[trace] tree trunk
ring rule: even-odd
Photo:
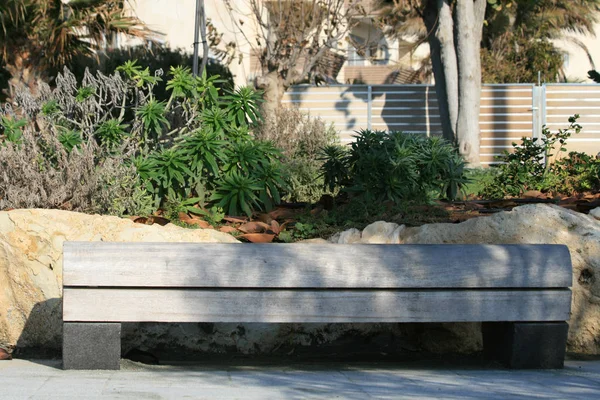
[[[280,77],[277,71],[271,71],[265,75],[256,78],[256,82],[255,84],[256,88],[263,91],[263,102],[261,105],[261,112],[264,124],[268,127],[273,124],[277,109],[279,108],[282,98],[289,85],[287,85],[282,77]]]
[[[454,42],[454,33],[452,15],[449,0],[434,0],[427,3],[423,19],[428,31],[434,33],[428,37],[435,81],[435,85],[444,139],[454,143],[456,140],[456,131],[458,115],[458,76],[457,63]]]
[[[456,136],[459,152],[463,157],[470,167],[480,167],[480,138],[479,119],[481,88],[481,75],[480,52],[481,33],[483,22],[483,16],[485,8],[485,0],[458,0],[455,9],[456,41],[456,52],[458,64],[458,118],[456,128]]]
[[[429,38],[430,49],[443,134],[445,138],[456,144],[460,153],[471,167],[480,167],[480,140],[479,119],[481,88],[481,72],[480,49],[484,17],[487,0],[427,0],[423,18],[428,31],[433,33]]]

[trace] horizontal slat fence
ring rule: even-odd
[[[565,129],[568,125],[568,118],[575,114],[579,114],[581,118],[577,121],[583,128],[581,133],[568,139],[567,146],[567,151],[581,151],[595,156],[600,150],[600,85],[594,84],[550,84],[544,86],[545,92],[545,118],[547,126],[553,132],[560,128]]]
[[[567,127],[568,117],[576,113],[581,115],[580,123],[584,128],[582,133],[570,139],[568,150],[583,151],[594,155],[600,151],[600,85],[545,85],[539,88],[529,84],[483,85],[481,95],[480,125],[481,133],[481,146],[480,150],[482,165],[497,164],[496,158],[504,150],[511,150],[513,142],[519,142],[522,137],[539,137],[542,125],[546,123],[552,131]],[[304,86],[295,86],[286,93],[282,102],[289,107],[295,107],[312,115],[321,117],[325,122],[332,123],[339,132],[342,143],[351,142],[356,131],[363,129],[396,130],[426,135],[441,135],[441,125],[434,85],[333,85],[320,87]]]

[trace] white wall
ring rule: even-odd
[[[591,64],[589,58],[584,50],[569,40],[554,40],[555,45],[565,53],[565,70],[567,78],[571,81],[580,81],[586,83],[594,83],[587,78],[587,72],[591,69],[600,69],[600,38],[596,36],[569,33],[565,35],[582,42],[588,49],[595,66]],[[600,24],[595,24],[595,31],[600,35]]]
[[[196,1],[192,0],[134,0],[131,4],[133,8],[132,12],[153,30],[160,32],[159,38],[172,48],[183,48],[186,52],[193,53],[193,47]],[[206,17],[211,19],[212,23],[223,36],[223,42],[235,41],[242,56],[242,60],[240,64],[237,59],[228,66],[234,76],[236,85],[245,85],[249,78],[247,71],[250,71],[250,47],[233,22],[223,0],[205,0]],[[253,29],[248,23],[243,26]],[[202,48],[200,44],[200,55],[202,55]],[[123,44],[132,43],[132,41],[127,41]],[[248,11],[241,9],[241,13]],[[235,2],[239,4],[244,2]]]
[[[244,85],[249,83],[253,77],[251,69],[250,56],[253,47],[256,48],[255,33],[258,28],[253,16],[248,18],[251,14],[246,1],[231,1],[234,5],[233,17],[223,0],[205,0],[206,15],[217,29],[219,33],[223,33],[223,44],[232,41],[236,43],[238,55],[241,54],[241,61],[237,57],[229,66],[235,81],[236,85]],[[196,0],[131,0],[132,12],[152,29],[161,33],[158,38],[173,48],[182,48],[189,53],[193,52],[195,14]],[[428,45],[421,45],[416,52],[406,59],[398,60],[398,41],[388,39],[391,59],[390,64],[412,65],[415,69],[419,64],[419,60],[428,55]],[[373,38],[379,36],[377,30],[367,26],[359,26],[354,31],[364,38]],[[121,45],[136,44],[135,40],[123,40]],[[342,51],[346,51],[344,42]],[[240,19],[245,22],[240,25]]]

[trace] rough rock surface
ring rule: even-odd
[[[600,220],[600,207],[597,207],[591,210],[590,209],[589,215],[595,218],[595,219]]]
[[[569,247],[573,266],[573,299],[569,333],[568,350],[573,352],[591,354],[600,354],[600,222],[592,217],[560,207],[551,205],[534,204],[515,208],[510,212],[503,212],[487,217],[475,218],[459,224],[442,223],[402,229],[402,227],[395,228],[389,223],[377,222],[365,228],[359,242],[366,243],[372,242],[374,237],[373,232],[378,232],[378,243],[432,244],[455,243],[510,244],[516,243],[543,244],[564,244]],[[470,348],[480,340],[480,332],[477,324],[471,324],[470,332],[463,326],[448,324],[448,330],[461,329],[466,347]],[[344,243],[338,239],[346,236],[342,233],[333,242]]]
[[[16,346],[55,349],[60,348],[62,329],[61,293],[62,289],[62,246],[64,241],[103,241],[228,242],[238,242],[232,236],[212,230],[190,230],[171,225],[164,226],[136,224],[129,220],[116,217],[83,214],[56,210],[15,210],[0,213],[0,345],[11,348]]]
[[[401,239],[403,243],[532,243],[564,244],[569,247],[573,266],[573,294],[568,345],[568,350],[576,353],[600,354],[600,222],[587,215],[556,206],[540,205],[528,205],[516,208],[511,212],[498,213],[491,217],[473,219],[460,224],[433,224],[407,230]]]
[[[398,224],[379,221],[368,226],[363,230],[360,242],[365,243],[390,244],[399,243],[399,239],[400,235],[405,229],[404,225],[399,226]]]
[[[352,228],[342,232],[337,233],[328,240],[333,243],[344,243],[348,244],[353,243],[357,243],[361,241],[362,235],[361,231],[355,228]]]

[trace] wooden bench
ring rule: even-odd
[[[214,322],[325,323],[482,322],[485,353],[515,368],[559,368],[563,366],[570,311],[572,272],[569,251],[564,245],[443,245],[239,244],[65,242],[64,247],[63,296],[63,365],[65,369],[119,369],[121,322]]]

